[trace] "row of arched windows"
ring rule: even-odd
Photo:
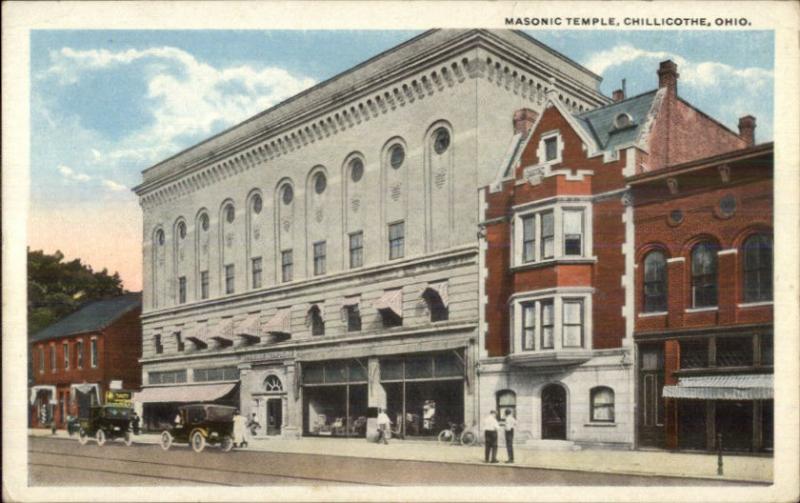
[[[772,235],[764,232],[758,232],[744,239],[740,251],[741,302],[750,303],[771,301],[773,296],[772,276],[773,262],[773,246]],[[689,257],[691,281],[690,290],[691,296],[690,301],[693,308],[715,307],[718,303],[718,288],[719,282],[718,259],[719,245],[710,239],[699,242],[692,247]],[[668,285],[667,256],[663,250],[657,249],[646,254],[644,260],[643,302],[642,307],[644,312],[667,312]]]

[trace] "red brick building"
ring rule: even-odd
[[[722,435],[723,449],[756,451],[772,448],[773,308],[772,304],[773,148],[771,142],[634,176],[629,181],[633,195],[636,233],[636,286],[637,312],[635,335],[639,357],[638,383],[639,393],[638,436],[640,445],[684,449],[714,449],[718,433]],[[742,118],[741,128],[752,138],[753,118]]]
[[[56,426],[63,429],[68,415],[76,416],[90,406],[99,402],[112,381],[120,381],[123,389],[139,389],[141,382],[141,368],[138,360],[141,356],[141,293],[130,293],[114,298],[93,302],[76,312],[36,333],[30,338],[33,385],[30,390],[31,422],[34,427],[43,426],[42,419],[54,419]]]
[[[581,113],[567,107],[556,93],[550,93],[542,115],[523,109],[514,116],[514,135],[495,182],[480,193],[482,207],[481,258],[483,279],[480,377],[481,415],[492,409],[515,411],[520,437],[531,441],[550,440],[632,447],[635,442],[636,421],[635,406],[636,392],[634,339],[636,255],[634,213],[628,180],[640,174],[665,172],[674,164],[747,147],[747,139],[729,130],[680,98],[677,93],[678,74],[676,64],[665,60],[658,69],[659,89],[626,99],[622,91],[615,92],[612,104]]]

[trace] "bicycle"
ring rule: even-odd
[[[464,423],[460,424],[449,422],[449,428],[442,430],[437,437],[439,442],[443,444],[446,443],[456,445],[460,444],[466,446],[470,446],[477,445],[478,441],[478,435],[471,429],[467,429]]]

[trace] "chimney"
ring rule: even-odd
[[[623,89],[616,89],[618,90],[614,90],[612,94],[612,98],[614,102],[619,102],[625,99],[625,93]]]
[[[739,131],[739,135],[746,143],[749,148],[755,144],[755,139],[754,132],[756,125],[756,118],[750,114],[739,119],[738,127]]]
[[[513,118],[514,134],[527,134],[538,116],[537,112],[526,108],[515,111]]]
[[[667,88],[669,95],[676,96],[677,94],[677,83],[679,75],[677,71],[677,65],[671,60],[668,60],[661,62],[658,70],[659,84],[659,88]]]

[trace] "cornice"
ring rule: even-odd
[[[572,102],[600,105],[608,98],[556,69],[545,66],[520,48],[511,46],[493,33],[473,30],[416,54],[413,58],[395,62],[392,68],[376,68],[371,76],[339,92],[313,99],[321,84],[210,139],[144,171],[145,182],[134,188],[143,208],[155,207],[308,145],[362,124],[379,115],[388,113],[471,79],[483,78],[533,102],[542,102],[544,92],[556,85],[563,93],[573,89]],[[482,48],[495,56],[479,55],[477,49]],[[355,68],[378,63],[370,60]],[[254,122],[263,123],[259,128]]]

